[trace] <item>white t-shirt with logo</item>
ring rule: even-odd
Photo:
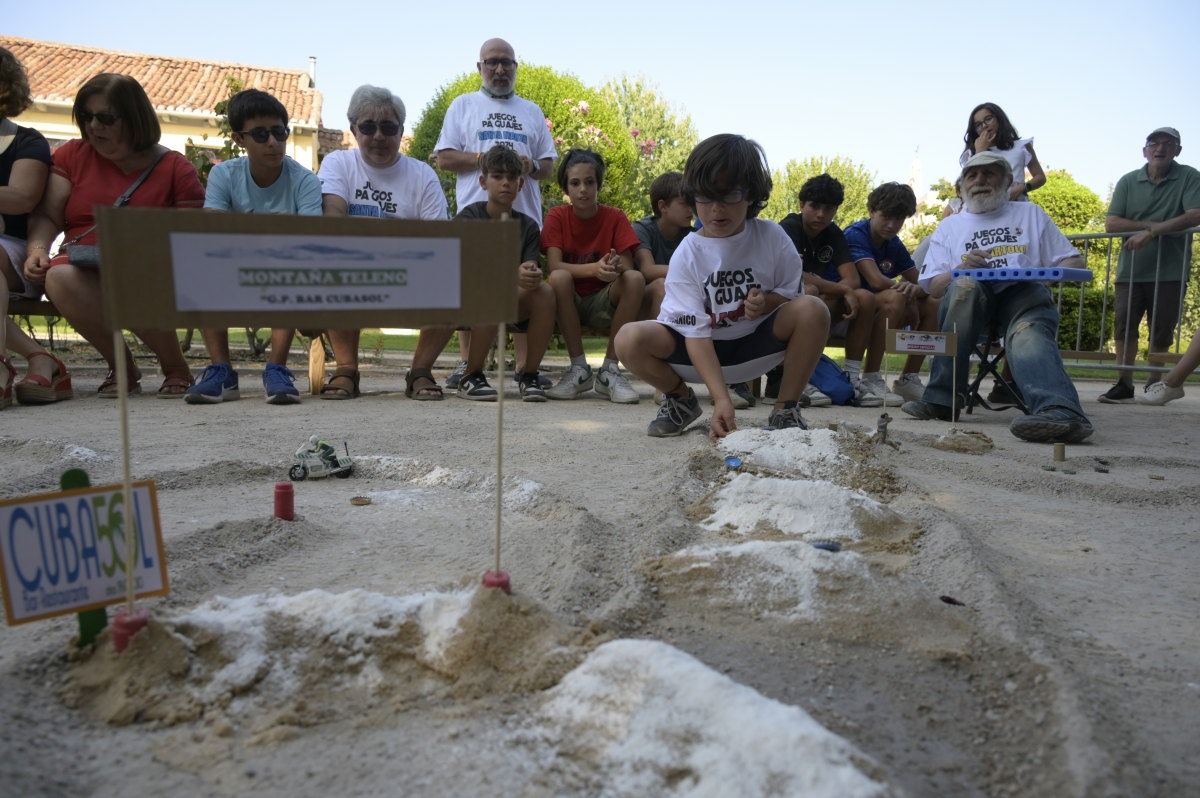
[[[666,282],[666,294],[662,304],[658,321],[671,327],[687,338],[737,339],[753,332],[761,319],[745,320],[744,300],[751,288],[758,287],[764,292],[773,292],[791,299],[801,294],[801,259],[789,236],[774,222],[758,219],[748,219],[743,232],[724,238],[710,238],[700,234],[687,235],[679,245],[670,261]]]
[[[1032,157],[1028,148],[1032,146],[1034,139],[1030,137],[1016,140],[1011,148],[1007,150],[1002,150],[993,145],[987,151],[1001,155],[1009,164],[1012,170],[1014,182],[1022,183],[1026,181],[1025,174]],[[960,167],[964,166],[973,154],[969,149],[965,149],[960,156]]]
[[[449,218],[446,199],[436,175],[430,166],[418,160],[401,155],[395,163],[385,168],[377,168],[367,163],[358,149],[331,152],[322,161],[318,174],[322,187],[322,193],[340,197],[347,203],[350,216],[428,220],[445,220]]]
[[[977,214],[964,210],[943,220],[931,237],[918,280],[919,285],[927,292],[933,278],[964,266],[961,261],[970,253],[977,252],[987,258],[989,268],[1049,268],[1068,258],[1079,255],[1078,251],[1053,223],[1042,208],[1033,203],[1005,201],[997,210],[984,214]],[[999,281],[993,285],[998,290],[1008,287],[1011,283]]]
[[[535,103],[515,95],[506,99],[489,97],[481,90],[455,97],[446,113],[435,151],[450,149],[471,153],[485,152],[498,144],[512,148],[518,154],[535,161],[558,156],[543,112]],[[460,210],[475,202],[487,199],[486,190],[480,186],[478,170],[458,173],[456,184],[456,205]],[[539,181],[527,179],[514,204],[515,209],[542,223],[542,205]]]

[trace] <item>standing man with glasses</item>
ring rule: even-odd
[[[1149,133],[1142,151],[1148,164],[1123,176],[1116,185],[1106,219],[1106,231],[1112,233],[1134,233],[1121,248],[1114,303],[1116,356],[1119,365],[1130,365],[1136,359],[1139,329],[1143,315],[1148,315],[1151,353],[1168,351],[1182,305],[1186,237],[1172,234],[1200,224],[1200,171],[1174,161],[1182,150],[1180,134],[1174,127],[1160,127]],[[1133,371],[1121,370],[1118,382],[1098,399],[1104,403],[1130,403],[1134,402]],[[1147,388],[1158,380],[1157,375],[1151,375]]]
[[[520,157],[524,171],[524,183],[513,205],[515,210],[530,217],[541,227],[543,219],[540,181],[552,177],[557,155],[545,115],[537,104],[514,94],[518,65],[512,45],[502,39],[494,38],[483,42],[477,64],[481,79],[481,90],[456,97],[447,110],[435,149],[437,168],[456,173],[456,207],[460,210],[488,198],[479,178],[483,154],[496,145],[508,146]],[[467,333],[461,333],[464,358],[446,383],[448,388],[456,388],[465,370],[465,353],[469,347]],[[518,373],[524,365],[524,335],[515,337],[517,347]]]

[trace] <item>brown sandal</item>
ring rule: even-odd
[[[115,370],[109,370],[96,393],[102,398],[118,398],[119,390]],[[128,385],[127,395],[141,394],[140,378],[142,374],[136,369],[130,369],[127,375]]]
[[[26,405],[49,404],[73,398],[71,377],[65,365],[56,357],[48,352],[38,351],[27,356],[27,360],[37,357],[49,358],[54,364],[54,371],[50,378],[28,373],[15,387],[16,401]]]
[[[439,401],[444,398],[443,389],[436,381],[429,369],[419,368],[410,368],[405,377],[406,385],[405,396],[411,399],[419,401]],[[418,380],[426,380],[427,384],[416,386]]]
[[[321,387],[320,395],[322,399],[341,400],[354,398],[360,396],[360,391],[359,387],[360,377],[358,370],[350,367],[337,367],[325,385]]]
[[[168,374],[165,378],[157,392],[157,397],[163,399],[178,399],[184,397],[189,389],[194,383],[194,378],[189,370],[186,375],[180,374]]]

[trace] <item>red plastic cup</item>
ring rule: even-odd
[[[289,482],[277,482],[275,485],[274,496],[274,516],[283,520],[293,521],[295,517],[294,510],[294,490],[293,485]]]
[[[483,577],[482,582],[485,587],[491,589],[500,589],[507,594],[511,594],[511,585],[509,575],[506,571],[488,570]]]
[[[122,653],[127,647],[131,638],[139,631],[147,625],[149,618],[149,611],[144,608],[135,608],[132,613],[128,613],[125,607],[118,609],[111,625],[111,635],[114,648],[117,653]]]

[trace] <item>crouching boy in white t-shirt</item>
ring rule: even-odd
[[[782,362],[784,369],[777,400],[768,420],[768,428],[807,427],[800,413],[799,398],[821,354],[829,329],[829,311],[818,298],[802,295],[800,257],[790,239],[776,223],[755,218],[768,199],[772,183],[763,150],[754,142],[733,134],[718,134],[698,144],[689,157],[684,171],[684,196],[704,225],[697,234],[686,237],[672,256],[666,281],[666,294],[657,320],[626,324],[616,337],[617,354],[630,370],[665,394],[657,417],[648,427],[650,437],[678,436],[701,415],[698,399],[687,383],[704,382],[715,404],[709,434],[719,439],[736,429],[734,410],[727,386],[756,378]]]

